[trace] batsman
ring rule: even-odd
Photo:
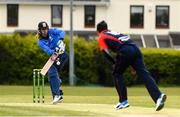
[[[130,66],[135,70],[138,77],[142,79],[149,93],[156,105],[156,111],[160,110],[164,107],[164,103],[166,99],[166,95],[163,93],[161,93],[155,82],[146,67],[144,63],[143,57],[141,52],[140,50],[129,36],[116,32],[115,32],[108,30],[108,27],[106,22],[105,21],[101,21],[101,22],[97,24],[97,32],[99,36],[97,40],[101,51],[102,51],[109,61],[111,61],[114,66],[113,75],[116,89],[119,96],[119,101],[117,105],[115,105],[115,109],[121,109],[125,108],[129,106],[127,95],[127,89],[125,83],[124,84],[123,74],[128,67]],[[110,50],[116,53],[116,58],[114,59],[111,55],[109,51]]]
[[[62,30],[55,28],[51,28],[50,30],[48,24],[44,21],[43,21],[38,24],[38,46],[46,53],[50,56],[52,56],[49,58],[53,61],[55,61],[51,67],[49,69],[47,75],[48,73],[48,79],[50,83],[50,86],[52,94],[53,99],[52,103],[55,104],[62,101],[63,99],[63,92],[61,88],[61,81],[59,73],[59,71],[61,71],[64,65],[67,61],[69,57],[69,56],[65,50],[65,45],[63,41],[65,34],[66,33]]]

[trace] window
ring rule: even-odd
[[[156,28],[169,28],[169,6],[156,6]]]
[[[62,14],[63,6],[61,5],[52,5],[51,8],[51,25],[54,26],[62,27]]]
[[[162,48],[170,48],[171,46],[170,42],[171,44],[169,37],[169,35],[157,35],[157,39],[159,43],[159,47]]]
[[[95,6],[85,6],[85,27],[93,27],[94,29],[95,25]]]
[[[130,27],[133,28],[143,28],[144,24],[144,6],[130,6]]]
[[[143,47],[143,43],[141,37],[141,35],[137,35],[133,34],[129,36],[133,39],[133,40],[139,47]]]
[[[18,26],[18,5],[16,4],[8,4],[7,7],[7,26]]]
[[[157,47],[156,42],[154,36],[155,35],[143,35],[144,40],[147,48],[156,48]]]

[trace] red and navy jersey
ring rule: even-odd
[[[99,36],[97,40],[98,40],[99,47],[101,51],[105,49],[109,49],[113,51],[113,52],[117,52],[120,51],[121,46],[125,44],[131,44],[132,42],[132,41],[128,35],[125,35],[120,33],[107,30],[103,31],[102,31]]]

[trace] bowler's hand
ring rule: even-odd
[[[132,66],[131,68],[131,73],[134,77],[136,74],[136,72]]]
[[[113,71],[115,68],[115,64],[113,64],[112,67]]]

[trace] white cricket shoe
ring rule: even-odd
[[[162,93],[158,99],[157,98],[156,105],[156,111],[157,111],[161,110],[164,106],[164,102],[166,101],[167,96],[166,95]]]
[[[55,95],[52,103],[55,104],[60,103],[58,102],[62,102],[63,98],[63,96],[61,95]]]
[[[129,104],[127,100],[124,101],[120,103],[120,102],[116,105],[113,107],[117,110],[129,107]]]

